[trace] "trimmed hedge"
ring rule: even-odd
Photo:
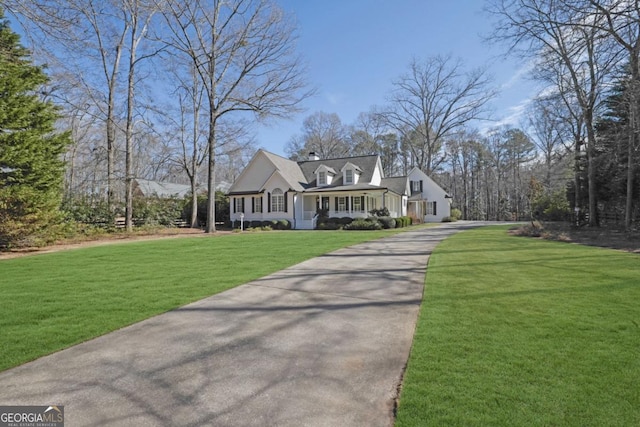
[[[381,230],[383,227],[381,223],[375,218],[370,218],[364,219],[359,217],[349,224],[344,226],[344,230]]]
[[[403,216],[403,217],[396,218],[396,228],[406,227],[412,225],[413,221],[411,217],[407,216]]]
[[[280,220],[266,220],[262,221],[258,220],[248,220],[244,221],[244,228],[247,229],[252,228],[257,229],[261,229],[268,228],[272,230],[290,230],[292,226],[290,221],[284,219]],[[227,225],[231,228],[235,229],[239,229],[241,224],[241,220],[236,220],[224,224]]]
[[[340,229],[349,224],[354,220],[349,217],[320,217],[317,222],[316,229],[321,230],[336,230]]]
[[[323,223],[319,223],[316,225],[316,229],[319,230],[338,230],[343,228],[340,224],[331,222],[325,222]]]
[[[394,218],[387,216],[383,217],[376,218],[381,224],[384,229],[392,229],[397,227],[397,222]]]

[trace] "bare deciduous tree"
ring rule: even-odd
[[[251,112],[259,119],[290,114],[309,93],[304,91],[303,66],[295,51],[295,28],[280,9],[268,0],[198,0],[186,2],[179,0],[156,1],[165,19],[166,27],[160,34],[169,46],[187,61],[191,61],[205,89],[208,118],[208,177],[207,232],[215,232],[215,170],[219,123],[222,118],[244,112]]]
[[[301,160],[306,159],[309,153],[313,152],[321,158],[324,159],[344,157],[350,154],[351,150],[348,139],[348,129],[342,122],[337,114],[333,113],[316,112],[306,118],[303,122],[302,134],[294,137],[290,140],[285,149],[290,158],[297,160]]]
[[[541,75],[548,75],[547,80],[556,83],[557,91],[567,98],[567,92],[571,92],[580,109],[581,120],[585,126],[587,137],[588,186],[589,198],[589,223],[593,226],[597,225],[597,208],[594,157],[595,137],[595,116],[603,95],[603,85],[608,77],[619,53],[603,37],[603,31],[599,28],[605,17],[592,7],[588,14],[577,14],[571,1],[559,0],[494,0],[489,10],[499,18],[493,37],[498,40],[507,41],[511,52],[517,52],[526,57],[534,57]]]
[[[630,123],[627,147],[627,178],[625,216],[625,228],[630,231],[633,214],[633,201],[635,166],[637,160],[638,142],[638,135],[640,131],[640,113],[639,109],[640,95],[640,5],[637,1],[617,0],[588,0],[589,5],[593,6],[605,19],[592,22],[589,18],[594,13],[584,6],[578,11],[587,25],[597,30],[602,29],[624,50],[630,77],[626,92],[628,99],[629,119]]]
[[[21,19],[22,25],[31,36],[42,41],[34,44],[52,60],[54,66],[61,68],[66,72],[61,77],[71,78],[74,84],[85,88],[87,95],[91,97],[91,106],[98,107],[105,125],[105,138],[107,158],[107,199],[110,207],[114,199],[114,184],[116,151],[117,109],[116,104],[121,61],[129,23],[122,20],[122,16],[116,13],[119,2],[112,0],[72,0],[60,1],[34,0],[27,2],[16,0],[3,1],[4,6]],[[76,109],[84,106],[75,105]]]
[[[490,81],[484,70],[478,69],[464,73],[462,61],[454,60],[450,57],[437,56],[428,59],[424,62],[412,61],[406,74],[393,82],[394,88],[390,97],[390,108],[385,114],[388,121],[403,137],[408,142],[407,147],[411,152],[413,163],[428,174],[435,170],[444,160],[443,145],[447,136],[460,129],[471,121],[485,118],[487,102],[494,97],[495,91],[489,87]]]

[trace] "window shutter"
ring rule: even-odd
[[[234,197],[232,201],[233,207],[233,213],[236,213],[236,198]]]
[[[422,194],[423,190],[423,182],[424,181],[420,180],[420,191]]]
[[[335,197],[335,211],[338,211],[338,197]]]
[[[435,200],[433,203],[433,215],[437,215],[437,209],[436,211],[437,203]]]
[[[269,192],[267,193],[268,197],[268,211],[270,214],[271,210],[271,193]]]
[[[288,192],[284,192],[284,212],[288,212]]]
[[[345,205],[346,211],[349,211],[350,207],[349,206],[350,198],[352,198],[348,196],[346,197],[345,198]]]
[[[252,213],[255,213],[255,197],[252,197]]]
[[[360,207],[361,205],[361,210],[362,212],[365,211],[365,197],[363,196],[361,196],[361,202]]]
[[[245,211],[245,199],[243,196],[241,200],[242,201],[241,204],[242,202],[241,210],[242,208],[242,213],[246,212]]]

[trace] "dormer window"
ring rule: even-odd
[[[326,173],[325,171],[322,171],[318,172],[318,185],[327,185]]]
[[[350,162],[347,162],[342,168],[341,170],[343,174],[343,181],[344,185],[348,185],[357,184],[359,179],[360,174],[362,173],[362,169]]]
[[[320,165],[314,172],[317,182],[317,186],[324,186],[331,185],[333,177],[336,175],[336,171],[332,168],[325,165]]]
[[[353,170],[351,169],[347,169],[345,172],[345,184],[353,184]]]

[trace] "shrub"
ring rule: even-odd
[[[455,208],[454,208],[450,210],[450,216],[453,222],[461,219],[462,217],[462,213],[459,209]]]
[[[231,225],[229,203],[229,197],[220,191],[216,191],[215,212],[215,218],[217,222],[223,222],[228,229]],[[197,218],[200,226],[206,226],[207,206],[207,195],[198,195],[197,200]],[[190,223],[192,210],[191,203],[191,197],[189,196],[184,199],[184,205],[182,213],[182,219]]]
[[[379,217],[378,220],[381,224],[384,229],[389,229],[396,228],[396,219],[395,219],[391,217],[386,216],[382,217]]]
[[[344,226],[344,230],[381,230],[383,227],[379,221],[375,220],[368,219],[364,219],[358,218],[360,219],[356,219],[348,225]]]
[[[456,221],[451,217],[449,216],[446,217],[443,217],[442,220],[443,223],[452,222]]]
[[[291,224],[288,220],[284,219],[278,221],[278,228],[276,229],[283,230],[290,230],[291,228]]]
[[[62,209],[67,218],[75,222],[85,224],[89,224],[106,227],[113,226],[115,219],[115,214],[111,212],[105,200],[94,200],[87,198],[71,198],[63,200]]]
[[[412,218],[408,216],[404,216],[396,218],[396,228],[406,227],[412,224],[413,222]]]
[[[368,212],[373,216],[378,217],[383,217],[390,216],[390,214],[389,210],[385,207],[378,209],[374,209]]]
[[[319,230],[339,230],[343,228],[340,224],[329,222],[325,222],[327,223],[321,223],[316,225],[316,229]]]
[[[353,218],[349,217],[343,217],[338,219],[337,219],[339,224],[346,225],[351,224],[349,223],[353,222]]]
[[[337,230],[342,228],[346,225],[351,223],[353,219],[346,217],[341,218],[335,217],[320,217],[316,225],[316,229],[321,230]]]
[[[175,198],[142,197],[133,199],[133,215],[137,223],[154,226],[158,225],[167,226],[173,226],[175,220],[182,217],[184,206],[184,200]]]

